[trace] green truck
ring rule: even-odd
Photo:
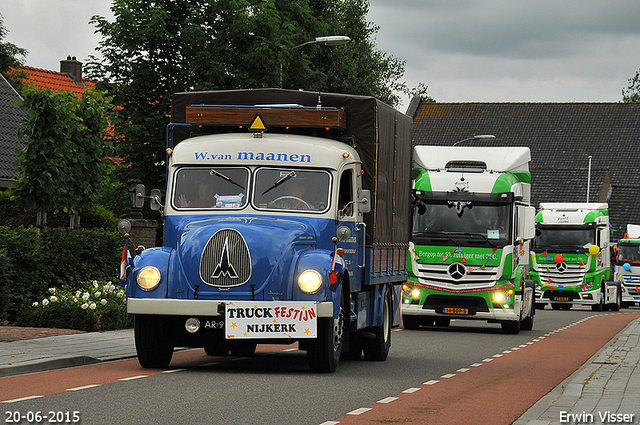
[[[531,330],[534,322],[534,286],[529,277],[529,246],[534,234],[535,209],[530,204],[530,150],[525,147],[467,147],[415,146],[414,151],[412,221],[412,231],[409,254],[409,276],[403,292],[402,316],[405,329],[415,329],[422,325],[448,326],[451,319],[485,320],[492,323],[500,323],[504,332],[514,334],[522,330]]]
[[[539,211],[536,216],[536,233],[531,276],[536,284],[536,308],[544,308],[549,302],[554,310],[569,309],[574,305],[588,305],[595,311],[609,309],[616,311],[620,309],[622,302],[620,284],[612,280],[611,268],[609,215],[607,203],[541,203]]]
[[[622,307],[628,307],[640,303],[640,226],[631,224],[627,224],[627,232],[624,238],[617,241],[615,264],[615,276],[622,292]]]

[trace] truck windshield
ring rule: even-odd
[[[555,226],[551,227],[538,226],[536,229],[536,235],[534,239],[534,249],[538,252],[545,250],[566,251],[587,250],[591,245],[596,243],[596,228],[571,228]]]
[[[247,191],[249,176],[249,170],[241,167],[204,167],[192,168],[180,168],[176,173],[174,181],[174,190],[172,200],[174,207],[180,209],[238,209],[244,207],[247,202]]]
[[[511,239],[511,208],[510,204],[494,205],[481,205],[477,204],[460,215],[456,212],[456,208],[442,203],[422,203],[413,210],[413,239],[415,243],[421,244],[434,243],[433,239],[445,237],[455,244],[460,244],[471,239],[475,240],[473,245],[489,245],[495,247],[503,246],[509,243]]]
[[[619,251],[617,253],[617,265],[624,265],[624,263],[636,264],[640,264],[640,244],[618,244]]]
[[[328,209],[331,179],[331,175],[325,171],[272,168],[260,168],[255,172],[253,204],[257,209],[272,210],[282,210],[302,212],[324,212]]]

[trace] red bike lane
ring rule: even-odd
[[[539,400],[584,364],[633,320],[640,317],[639,313],[615,314],[592,316],[575,324],[534,340],[432,381],[427,382],[418,388],[410,388],[395,397],[382,400],[372,406],[364,406],[351,412],[343,417],[324,423],[345,425],[416,424],[442,425],[459,424],[477,424],[510,425]]]

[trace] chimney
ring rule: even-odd
[[[67,60],[60,60],[60,72],[65,73],[69,76],[76,85],[80,85],[84,86],[82,75],[82,63],[76,60],[76,57],[67,56]]]

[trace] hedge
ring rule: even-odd
[[[21,306],[30,305],[36,300],[40,300],[49,295],[49,288],[61,288],[65,286],[79,286],[83,282],[96,280],[107,281],[117,281],[120,260],[123,247],[123,238],[118,232],[99,229],[90,229],[70,230],[66,228],[49,228],[39,235],[35,228],[1,226],[0,231],[0,320],[14,323]]]

